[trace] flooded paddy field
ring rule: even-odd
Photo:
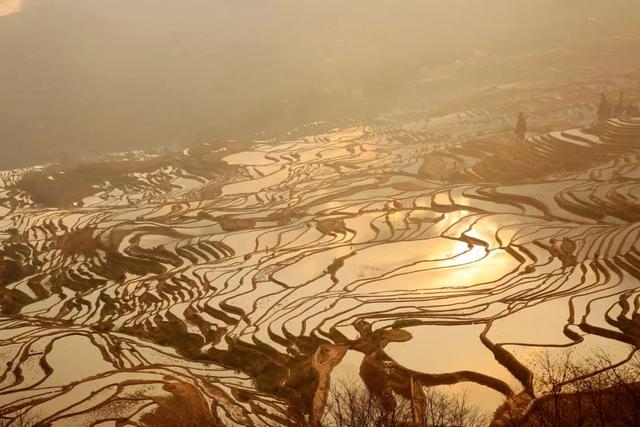
[[[51,166],[0,172],[0,415],[14,426],[19,418],[54,426],[172,425],[226,425],[259,426],[293,425],[322,417],[331,380],[354,377],[373,393],[394,393],[416,402],[425,388],[438,387],[454,392],[467,390],[470,402],[490,414],[505,401],[527,406],[538,394],[539,356],[564,353],[577,360],[600,353],[618,367],[634,359],[640,340],[640,118],[622,117],[593,124],[593,105],[576,103],[566,109],[537,111],[536,121],[556,124],[520,140],[504,129],[515,113],[506,101],[497,109],[460,111],[427,120],[356,126],[298,139],[236,144],[224,150],[203,143],[178,154],[152,155],[71,167]]]

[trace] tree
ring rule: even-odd
[[[365,427],[369,426],[388,427],[399,426],[411,420],[411,403],[406,399],[396,398],[396,406],[389,408],[384,406],[384,402],[377,396],[372,395],[368,390],[358,384],[354,379],[350,381],[342,382],[332,386],[327,406],[325,418],[321,426],[332,427]]]
[[[492,424],[495,427],[529,427],[549,426],[557,427],[590,426],[610,426],[614,427],[639,426],[640,422],[640,358],[637,354],[622,362],[613,362],[603,353],[581,358],[579,362],[574,362],[570,351],[553,357],[547,352],[537,359],[536,389],[541,394],[532,401],[524,399],[520,405],[524,412],[506,403],[497,411]]]
[[[515,133],[519,138],[524,139],[525,136],[527,131],[527,125],[526,120],[523,113],[521,111],[518,116],[518,119],[517,124],[515,129]]]
[[[388,405],[378,396],[372,394],[355,379],[351,379],[332,385],[324,418],[320,424],[323,427],[393,427],[408,426],[415,427],[438,426],[448,426],[452,425],[470,427],[479,427],[487,424],[488,418],[475,407],[469,404],[466,393],[459,395],[452,395],[443,393],[431,388],[425,388],[424,396],[425,416],[423,422],[415,423],[411,400],[394,393],[392,398],[396,405]]]
[[[612,108],[604,93],[602,93],[600,103],[597,110],[598,118],[599,122],[603,122],[611,118]]]
[[[485,415],[469,403],[467,393],[465,392],[459,395],[451,395],[436,391],[432,388],[427,388],[425,392],[425,420],[421,427],[426,426],[453,426],[478,427],[487,425],[489,421]]]
[[[33,415],[27,415],[27,411],[26,407],[23,407],[14,412],[10,414],[5,413],[5,414],[0,415],[0,427],[27,427],[37,425],[36,420]]]
[[[613,108],[613,117],[619,117],[625,114],[625,110],[626,110],[624,103],[624,93],[621,91],[619,95],[618,101],[616,105]]]

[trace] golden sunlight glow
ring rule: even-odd
[[[0,0],[0,16],[5,16],[10,15],[21,10],[22,0]]]

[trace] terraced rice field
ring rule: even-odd
[[[636,353],[640,338],[640,119],[614,119],[595,127],[540,133],[519,142],[480,138],[465,142],[431,142],[418,131],[399,128],[353,127],[297,140],[259,143],[222,151],[204,145],[176,155],[138,159],[87,182],[76,172],[53,167],[0,173],[0,414],[7,419],[21,417],[57,426],[114,425],[125,418],[133,425],[290,425],[300,414],[317,418],[322,414],[330,376],[357,375],[372,392],[393,391],[416,401],[422,387],[452,385],[454,389],[467,389],[472,402],[489,411],[515,396],[535,395],[536,355],[573,349],[572,358],[604,351],[613,363],[624,364]],[[37,202],[51,191],[66,192],[64,203]],[[483,114],[471,112],[454,121],[483,122]]]

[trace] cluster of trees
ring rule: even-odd
[[[320,424],[312,427],[377,427],[478,426],[507,427],[534,426],[538,427],[623,426],[640,426],[640,356],[636,355],[623,362],[613,363],[604,353],[578,358],[570,351],[557,356],[546,353],[537,359],[535,387],[539,397],[533,399],[522,394],[506,401],[496,412],[492,418],[470,404],[466,394],[456,395],[443,393],[433,388],[425,388],[425,420],[419,424],[415,423],[412,402],[396,394],[392,408],[381,399],[371,394],[357,380],[344,381],[332,386],[324,417]]]
[[[592,426],[610,426],[615,427],[640,426],[640,358],[636,355],[630,360],[623,363],[614,363],[605,355],[597,355],[578,362],[573,361],[571,353],[567,352],[563,356],[553,358],[547,353],[538,360],[539,374],[536,379],[536,387],[541,394],[528,408],[524,413],[520,413],[507,403],[498,409],[492,425],[504,427],[529,426],[555,427]]]
[[[601,94],[601,98],[597,110],[598,120],[602,122],[614,117],[635,116],[639,113],[638,106],[634,101],[625,102],[624,94],[621,90],[617,103],[613,104],[609,101],[604,93]]]
[[[559,414],[569,421],[572,415],[578,425],[584,425],[589,418],[593,423],[624,426],[640,425],[640,385],[638,381],[640,377],[640,358],[636,355],[629,363],[616,366],[608,357],[603,355],[580,364],[572,363],[568,354],[562,363],[550,361],[544,363],[548,368],[543,379],[548,391],[546,395],[552,404],[547,405],[553,414]],[[578,380],[567,383],[562,380],[568,375]],[[562,406],[563,400],[560,396],[564,397],[565,402]],[[563,406],[570,409],[563,411]],[[610,365],[615,368],[609,369]]]
[[[432,388],[425,389],[425,419],[423,424],[415,424],[412,405],[410,400],[394,394],[395,405],[389,407],[383,400],[373,395],[356,380],[343,381],[332,386],[324,417],[320,425],[315,427],[411,427],[442,426],[457,426],[480,427],[488,424],[490,418],[470,404],[466,394],[454,395],[437,391]]]
[[[601,94],[601,98],[597,110],[597,115],[600,123],[615,117],[632,117],[640,115],[640,110],[637,103],[633,101],[625,101],[624,93],[621,91],[617,101],[614,105],[609,101],[604,93]],[[527,131],[527,123],[524,115],[521,111],[518,115],[516,126],[514,130],[515,135],[521,139],[524,139]]]

